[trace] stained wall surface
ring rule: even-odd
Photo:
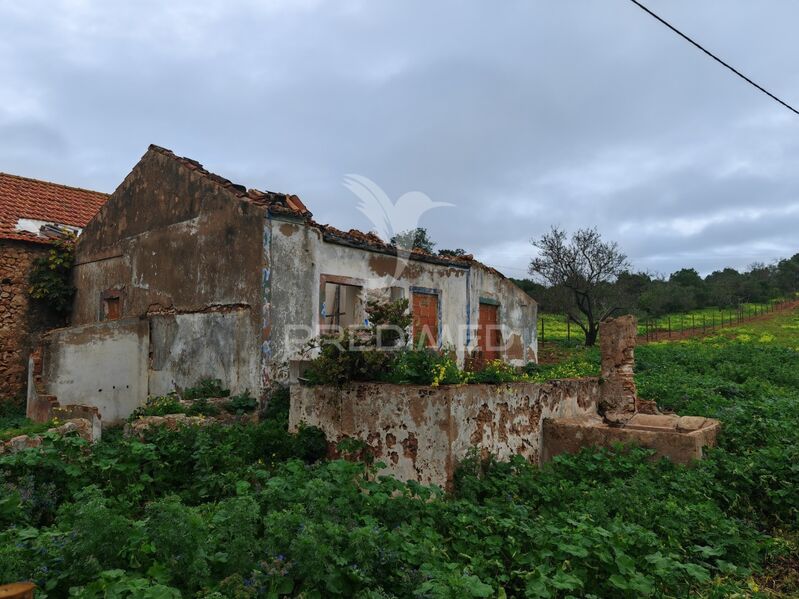
[[[147,398],[147,372],[149,341],[148,321],[134,318],[106,323],[89,324],[65,329],[57,329],[48,333],[43,344],[43,381],[45,394],[56,396],[61,405],[80,404],[98,407],[105,424],[125,418]]]
[[[317,336],[331,309],[324,300],[324,281],[336,281],[361,287],[361,303],[365,306],[368,297],[405,298],[413,305],[412,296],[417,293],[438,295],[439,347],[454,349],[461,364],[467,354],[477,349],[477,328],[480,301],[489,301],[499,305],[499,319],[503,332],[503,346],[499,356],[517,366],[537,359],[537,305],[529,296],[500,274],[474,262],[469,266],[433,263],[415,259],[406,259],[380,252],[329,241],[319,229],[299,221],[270,219],[264,237],[269,239],[269,272],[264,329],[270,332],[265,355],[265,377],[279,376],[275,365],[301,359],[303,332],[310,331]]]
[[[309,338],[317,336],[331,309],[324,296],[325,283],[350,285],[358,290],[362,317],[367,299],[375,294],[392,299],[426,292],[438,295],[440,348],[454,348],[460,361],[478,346],[476,333],[480,301],[494,301],[499,307],[499,323],[508,330],[501,357],[517,365],[536,359],[536,303],[502,275],[475,262],[457,264],[433,258],[409,260],[355,244],[332,242],[304,210],[287,209],[272,202],[279,194],[252,193],[202,169],[199,164],[152,146],[86,227],[77,243],[74,282],[77,289],[72,316],[73,327],[104,324],[103,331],[114,331],[115,323],[134,318],[144,320],[149,328],[148,359],[144,366],[143,396],[158,395],[190,386],[205,377],[219,378],[234,394],[248,390],[259,396],[274,383],[288,381],[291,362],[304,358],[300,349]],[[83,371],[89,387],[100,387],[91,372]],[[45,367],[59,380],[72,375]],[[64,333],[57,333],[51,342],[67,338]]]
[[[152,333],[150,351],[152,358],[145,371],[151,396],[191,386],[204,377],[219,378],[234,393],[260,391],[260,371],[262,238],[266,209],[233,194],[200,172],[193,172],[182,163],[157,151],[149,150],[82,233],[76,248],[75,285],[77,289],[72,319],[75,325],[104,322],[111,328],[105,301],[110,297],[118,298],[121,318],[148,318]]]
[[[505,460],[516,454],[538,463],[542,452],[542,422],[548,418],[575,418],[595,415],[599,392],[599,381],[595,379],[570,379],[543,383],[513,383],[501,385],[455,385],[438,387],[359,383],[342,388],[291,386],[290,428],[295,431],[301,423],[318,427],[325,432],[333,454],[338,443],[345,438],[359,439],[367,444],[376,460],[388,464],[383,473],[402,479],[446,487],[451,483],[455,468],[472,447]]]

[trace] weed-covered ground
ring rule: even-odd
[[[325,442],[310,428],[295,436],[286,433],[285,401],[259,425],[156,431],[141,442],[110,433],[93,449],[76,439],[53,440],[34,450],[0,458],[0,582],[33,578],[52,597],[275,597],[287,595],[310,597],[725,597],[734,596],[789,597],[798,595],[799,469],[799,316],[786,315],[722,332],[723,336],[696,341],[651,344],[637,349],[639,394],[678,412],[717,417],[725,423],[718,450],[691,468],[651,460],[645,451],[630,448],[561,458],[542,470],[523,462],[463,464],[453,494],[387,479],[372,480],[363,464],[321,460]],[[535,377],[596,374],[598,357],[595,351],[577,351],[563,364],[542,367]]]

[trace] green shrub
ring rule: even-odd
[[[174,393],[169,395],[148,397],[144,406],[138,408],[130,415],[129,420],[134,420],[141,417],[150,416],[163,416],[171,414],[182,414],[187,412],[187,408],[181,404],[179,398]]]
[[[205,544],[209,532],[207,523],[195,508],[188,507],[176,496],[166,496],[147,505],[145,511],[145,529],[148,541],[152,544],[151,559],[168,573],[172,582],[181,588],[196,590],[206,581],[208,565]]]
[[[186,414],[190,416],[218,416],[222,411],[220,407],[210,402],[205,398],[201,398],[193,401],[191,405],[185,410]]]
[[[202,378],[195,386],[184,389],[180,395],[183,400],[192,400],[227,397],[230,395],[230,391],[222,387],[222,382],[220,379]]]
[[[469,374],[469,381],[476,383],[488,383],[492,384],[513,382],[524,378],[524,375],[519,374],[514,367],[501,360],[493,360],[486,363],[483,368]]]
[[[212,573],[218,581],[238,572],[249,572],[255,565],[255,557],[258,552],[259,544],[258,540],[260,527],[259,506],[253,498],[247,495],[225,499],[211,509],[209,520],[209,534],[206,541]]]
[[[404,350],[398,354],[390,372],[384,378],[390,382],[401,384],[434,385],[447,384],[457,384],[463,382],[465,377],[458,367],[450,352],[441,352],[427,348]]]
[[[182,596],[179,590],[162,584],[149,578],[135,575],[130,575],[122,569],[101,572],[96,580],[85,586],[71,588],[69,596],[85,599],[180,599]]]
[[[258,400],[250,395],[249,390],[242,393],[231,397],[229,401],[226,403],[225,407],[227,411],[238,414],[253,412],[258,406]]]
[[[28,435],[33,436],[44,432],[53,426],[53,422],[36,423],[24,417],[17,417],[0,420],[0,442],[7,441],[19,435]]]

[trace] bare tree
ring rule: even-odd
[[[619,307],[613,283],[620,274],[629,269],[626,255],[621,252],[615,242],[604,242],[596,228],[579,229],[568,240],[565,231],[557,227],[552,227],[551,231],[531,243],[538,249],[538,256],[532,259],[529,268],[530,273],[554,288],[562,290],[559,303],[569,319],[584,331],[586,347],[594,345],[597,339],[599,322],[613,314]]]

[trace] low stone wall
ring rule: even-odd
[[[335,456],[338,443],[345,439],[361,439],[375,458],[388,464],[382,473],[401,479],[449,487],[457,464],[474,448],[503,460],[518,454],[535,463],[542,463],[561,453],[573,453],[589,446],[609,447],[618,443],[632,443],[653,449],[656,454],[684,464],[703,456],[704,448],[714,445],[721,425],[717,420],[696,417],[659,414],[653,402],[644,402],[637,397],[634,379],[634,353],[637,326],[632,315],[604,321],[600,326],[602,378],[566,379],[541,383],[516,383],[493,385],[463,385],[438,387],[358,383],[343,388],[294,386],[291,390],[290,429],[295,430],[303,423],[321,428],[327,437],[331,454]]]
[[[571,418],[596,415],[600,391],[598,378],[556,380],[548,383],[514,383],[494,385],[457,385],[436,387],[369,383],[356,383],[343,388],[326,386],[314,387],[293,386],[291,390],[290,430],[295,431],[302,423],[320,428],[326,435],[334,456],[338,442],[350,438],[365,442],[376,460],[388,464],[381,474],[390,474],[399,479],[448,487],[457,464],[474,447],[484,453],[507,459],[513,455],[521,455],[533,462],[538,462],[542,452],[542,421],[547,418]]]

